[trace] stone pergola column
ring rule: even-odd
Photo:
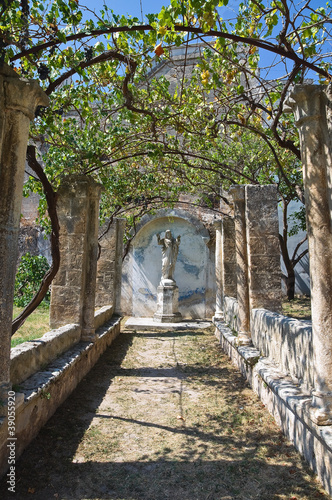
[[[123,239],[125,223],[125,219],[119,219],[115,218],[107,231],[107,224],[100,229],[100,233],[101,237],[99,243],[101,250],[97,265],[96,305],[100,307],[106,305],[113,304],[114,308],[114,312],[118,312],[120,306],[121,292],[122,252],[123,254]]]
[[[57,328],[69,323],[75,323],[81,325],[81,339],[85,341],[91,341],[95,340],[94,316],[98,247],[98,229],[99,203],[102,186],[98,184],[91,178],[81,175],[70,175],[64,179],[58,191],[58,198],[57,207],[60,226],[60,268],[52,284],[50,315],[50,328]]]
[[[114,311],[116,314],[120,314],[121,306],[121,292],[122,272],[123,254],[124,246],[123,242],[126,223],[126,219],[117,219],[117,237],[116,242],[115,265],[114,293]]]
[[[222,287],[222,296],[236,297],[237,292],[236,277],[236,268],[235,245],[235,230],[234,219],[229,216],[222,219],[222,267],[221,271]]]
[[[10,364],[11,330],[15,276],[18,252],[17,250],[25,165],[30,121],[34,119],[36,107],[39,105],[48,106],[49,100],[36,81],[19,78],[15,71],[3,63],[0,67],[0,400],[5,402],[10,385]]]
[[[299,131],[305,195],[310,268],[311,292],[312,327],[315,375],[315,387],[310,414],[313,421],[319,425],[332,425],[332,233],[332,219],[331,215],[332,205],[332,184],[331,180],[332,170],[332,148],[331,144],[332,124],[331,107],[332,103],[331,86],[326,87],[317,85],[300,85],[295,87],[288,104],[293,108],[297,127]]]
[[[257,308],[262,308],[276,312],[281,312],[281,277],[280,260],[278,206],[277,186],[273,185],[246,185],[245,190],[246,230],[248,261],[249,301],[250,310]]]
[[[216,233],[215,259],[215,268],[216,290],[216,299],[214,320],[219,321],[224,320],[223,305],[223,295],[222,272],[222,224],[221,220],[219,221],[215,221],[214,225]]]
[[[247,243],[246,227],[245,204],[245,185],[240,185],[238,186],[232,186],[229,192],[233,196],[234,208],[235,238],[236,268],[237,297],[239,310],[238,314],[239,330],[238,341],[239,345],[247,345],[251,343],[250,322],[249,292],[248,279],[248,266]]]

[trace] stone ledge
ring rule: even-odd
[[[81,335],[81,331],[78,324],[69,324],[45,333],[41,338],[25,342],[11,349],[11,381],[13,385],[19,385],[34,373],[42,369],[42,367],[50,363],[63,353],[79,342]],[[96,330],[109,321],[113,314],[114,309],[113,305],[107,305],[95,311],[94,325]]]
[[[115,305],[111,304],[110,305],[106,305],[95,311],[94,320],[94,326],[96,330],[99,328],[104,324],[110,320],[114,313],[114,306]]]
[[[20,391],[24,393],[26,402],[39,394],[45,392],[52,384],[57,383],[57,379],[63,376],[66,370],[72,369],[77,362],[83,357],[88,357],[90,351],[94,348],[94,344],[103,342],[104,338],[113,330],[120,320],[117,317],[110,320],[102,327],[97,332],[97,340],[94,342],[79,342],[73,347],[65,352],[66,353],[47,366],[44,370],[36,373],[23,382],[20,386]]]
[[[11,364],[10,368],[11,382],[15,385],[19,384],[45,365],[49,363],[79,341],[81,332],[78,324],[71,324],[48,332],[44,334],[41,338],[25,342],[15,347],[11,351]]]
[[[203,329],[211,327],[211,322],[206,320],[183,320],[178,322],[172,323],[160,323],[153,320],[153,318],[143,317],[130,317],[125,324],[125,329],[132,331],[138,330],[136,331],[167,330],[178,330],[199,329]]]
[[[245,362],[251,366],[255,365],[260,357],[260,351],[252,346],[238,346],[237,343],[238,338],[235,334],[224,322],[220,321],[214,321],[214,323],[220,333],[234,349],[236,349]],[[218,333],[216,336],[218,337]]]
[[[16,416],[16,459],[20,456],[25,448],[36,436],[41,428],[71,393],[91,369],[106,349],[120,333],[121,316],[114,316],[102,327],[97,332],[97,338],[93,343],[85,342],[79,342],[55,361],[53,361],[42,371],[37,372],[21,384],[20,391],[17,395]],[[0,419],[0,476],[4,474],[8,468],[7,453],[7,440],[8,436],[7,429],[7,418]]]
[[[254,371],[259,375],[266,384],[287,406],[296,416],[302,420],[304,424],[308,426],[318,439],[322,440],[326,445],[332,454],[332,426],[317,426],[309,417],[309,409],[312,399],[311,395],[309,391],[305,391],[288,376],[284,374],[274,365],[265,358],[261,358],[255,367]]]
[[[244,355],[248,347],[236,347],[236,336],[226,324],[215,320],[216,330],[216,336],[223,348],[234,364],[238,368],[274,418],[279,427],[305,459],[316,474],[328,493],[332,496],[332,426],[318,426],[310,420],[308,408],[311,403],[311,397],[309,391],[304,390],[289,376],[284,373],[274,364],[266,358],[262,357],[252,364],[246,360]]]
[[[277,366],[286,374],[290,374],[294,381],[300,382],[306,392],[314,386],[314,365],[312,343],[312,330],[311,321],[300,320],[292,318],[273,312],[263,309],[253,309],[251,313],[251,331],[253,343],[259,349],[264,357],[268,359]]]

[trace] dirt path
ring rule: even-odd
[[[309,469],[279,431],[266,410],[222,352],[211,329],[174,332],[123,333],[65,403],[43,429],[18,462],[16,471],[17,491],[15,495],[7,493],[4,479],[0,484],[0,499],[8,498],[46,500],[52,499],[165,500],[207,500],[256,499],[263,500],[284,499],[291,500],[328,498]]]

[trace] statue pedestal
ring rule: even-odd
[[[181,313],[178,310],[178,303],[179,291],[177,286],[174,280],[170,280],[163,279],[160,284],[157,288],[157,310],[153,318],[153,322],[166,323],[173,323],[181,321],[182,317]]]

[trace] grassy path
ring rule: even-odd
[[[0,483],[0,498],[30,499],[43,500],[49,499],[168,500],[209,500],[254,499],[265,500],[284,499],[291,500],[328,498],[306,465],[279,431],[266,410],[222,352],[211,329],[174,332],[123,333],[106,353],[69,399],[56,413],[26,451],[17,465],[17,492],[14,496],[6,492],[5,480]]]

